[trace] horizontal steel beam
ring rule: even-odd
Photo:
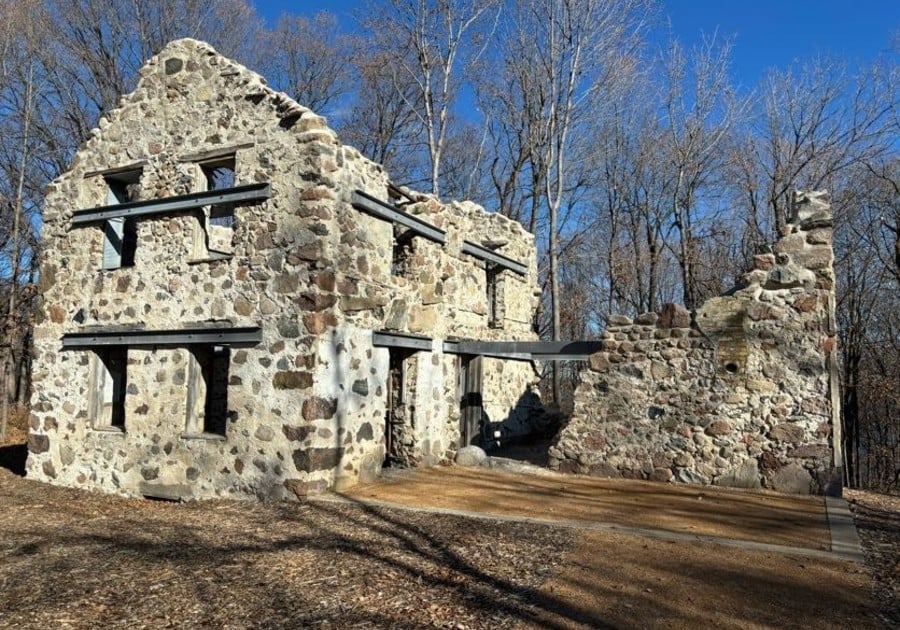
[[[373,331],[373,345],[377,347],[389,347],[431,351],[432,349],[432,339],[428,337],[399,332],[395,332]]]
[[[510,270],[520,275],[527,275],[528,267],[521,263],[482,246],[468,241],[464,241],[461,247],[462,253],[481,259]]]
[[[256,345],[262,341],[262,330],[258,327],[242,327],[240,328],[196,328],[169,330],[136,330],[128,331],[115,329],[68,333],[63,335],[62,344],[63,349],[80,348],[90,348],[104,346],[178,346],[201,345]]]
[[[472,355],[511,360],[526,361],[583,361],[588,359],[591,354],[601,349],[601,341],[564,341],[506,342],[463,340],[447,340],[442,343],[443,352],[447,354]],[[373,331],[373,344],[377,347],[389,347],[428,351],[432,351],[432,338],[403,332],[389,331]]]
[[[381,219],[402,225],[412,230],[419,235],[441,244],[446,243],[446,235],[445,231],[417,217],[404,212],[392,205],[379,200],[357,189],[352,195],[352,207]]]
[[[495,352],[482,353],[472,356],[480,356],[488,358],[521,361],[533,361],[540,360],[528,353],[512,353],[499,351]],[[458,352],[458,354],[470,354],[466,353]]]
[[[534,360],[577,360],[581,358],[585,358],[602,349],[602,342],[598,341],[513,341],[509,342],[497,341],[457,341],[458,353],[502,357],[504,356],[530,354]]]
[[[256,183],[225,189],[207,191],[152,200],[137,201],[76,211],[72,217],[72,226],[88,224],[119,217],[131,217],[180,212],[217,204],[247,204],[268,199],[272,195],[269,183]]]

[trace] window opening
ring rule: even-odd
[[[408,397],[411,377],[414,382],[415,376],[409,373],[409,359],[414,356],[413,352],[404,348],[389,348],[389,371],[388,378],[386,420],[384,435],[385,456],[382,467],[395,467],[406,468],[412,464],[412,418],[413,414]]]
[[[127,349],[123,347],[111,347],[95,351],[93,399],[93,426],[97,429],[116,429],[124,432],[125,424],[125,401],[127,381]]]
[[[503,296],[503,279],[501,275],[503,268],[497,265],[488,263],[486,266],[486,293],[488,316],[488,326],[492,328],[503,328],[505,316],[505,312]]]
[[[201,228],[197,233],[198,237],[195,246],[195,257],[203,259],[225,258],[231,255],[233,251],[234,210],[236,203],[223,203],[204,207],[197,217]],[[199,164],[203,178],[205,190],[210,191],[230,189],[236,185],[235,164],[235,157],[233,156]]]
[[[188,396],[188,416],[185,430],[188,435],[214,435],[225,436],[228,407],[228,384],[230,361],[230,348],[226,346],[199,346],[191,349],[191,375]]]
[[[395,276],[401,276],[406,277],[411,274],[413,266],[414,245],[413,240],[416,235],[414,231],[409,229],[403,229],[395,225],[394,227],[395,233],[393,245],[391,274]]]
[[[104,228],[103,269],[116,269],[122,267],[129,267],[134,265],[137,242],[137,228],[136,219],[132,217],[116,217],[105,221]],[[107,189],[106,205],[116,205],[138,200],[141,168],[128,171],[104,176]]]
[[[224,162],[201,165],[206,181],[208,191],[229,189],[235,186],[234,158],[230,158]],[[234,203],[228,204],[217,204],[210,207],[210,224],[219,227],[233,228],[234,219]]]
[[[483,432],[486,426],[483,420],[483,357],[475,355],[459,355],[460,415],[460,447],[471,445],[484,445]]]

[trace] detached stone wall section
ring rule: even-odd
[[[516,223],[469,202],[447,203],[407,190],[402,209],[447,232],[444,245],[419,237],[407,239],[406,264],[396,265],[398,225],[363,212],[352,205],[356,190],[388,203],[390,187],[385,170],[341,142],[322,117],[267,86],[263,78],[195,39],[175,40],[141,69],[137,88],[103,116],[70,165],[47,189],[40,280],[43,309],[34,331],[33,396],[27,476],[55,484],[126,494],[176,498],[291,498],[373,479],[391,454],[409,465],[428,465],[452,458],[460,444],[460,357],[443,352],[444,339],[534,340],[530,322],[538,301],[534,238]],[[248,203],[139,216],[116,237],[134,243],[133,264],[109,264],[110,225],[72,223],[79,210],[131,201],[158,200],[207,191],[218,176],[228,188],[268,183],[270,197]],[[261,342],[201,348],[176,343],[131,345],[123,352],[96,347],[62,347],[71,336],[123,330],[176,331],[200,327],[255,329]],[[523,401],[532,404],[536,374],[531,363],[504,364],[502,376],[484,379],[485,414],[511,434],[523,430]],[[504,309],[489,322],[486,261],[460,251],[465,238],[524,264],[527,273],[500,272]],[[398,350],[374,345],[373,332],[387,330],[430,338],[430,347]],[[391,386],[404,409],[389,418]],[[103,365],[122,374],[120,381],[103,375]],[[233,177],[212,172],[224,165],[233,168]],[[206,397],[201,374],[216,392]],[[390,433],[401,437],[387,453]]]
[[[795,194],[794,217],[770,253],[757,255],[738,289],[707,301],[693,314],[678,305],[667,305],[661,313],[642,314],[634,320],[614,316],[603,336],[603,351],[593,355],[577,390],[573,417],[559,433],[549,453],[552,469],[590,475],[754,488],[764,487],[791,493],[833,492],[841,483],[832,441],[836,415],[834,284],[832,237],[833,218],[824,193]]]

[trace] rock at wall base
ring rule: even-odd
[[[300,501],[305,501],[309,495],[313,495],[320,494],[327,489],[327,483],[323,480],[317,480],[310,482],[297,479],[287,479],[282,483],[286,491]]]
[[[193,493],[192,487],[187,484],[169,484],[141,482],[139,485],[139,492],[145,497],[175,501],[183,501],[191,498]]]
[[[693,470],[688,468],[679,468],[676,473],[676,478],[679,482],[691,484],[699,484],[704,485],[709,483],[709,479]]]
[[[477,446],[472,445],[461,448],[456,454],[455,463],[460,466],[471,467],[477,467],[483,465],[487,460],[487,456],[484,450]]]
[[[808,471],[798,464],[795,463],[784,466],[775,473],[772,478],[772,488],[778,491],[793,494],[813,494],[813,480]]]
[[[715,485],[738,488],[757,489],[761,488],[761,485],[757,461],[753,459],[746,459],[738,466],[718,477],[715,481]]]

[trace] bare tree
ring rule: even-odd
[[[27,171],[36,143],[34,129],[37,94],[36,62],[33,57],[38,43],[37,30],[41,20],[33,20],[40,12],[36,3],[6,4],[0,6],[5,26],[0,44],[4,56],[0,60],[0,123],[4,137],[0,167],[6,176],[1,187],[3,201],[0,211],[1,256],[6,296],[6,311],[2,330],[3,350],[0,397],[0,443],[5,441],[11,397],[18,399],[19,376],[29,348],[27,341],[28,320],[27,299],[21,299],[23,269],[26,278],[35,261],[33,249],[29,251],[24,233],[30,230],[27,213],[26,186]]]
[[[601,96],[610,96],[630,71],[642,23],[644,4],[638,0],[605,1],[601,0],[530,0],[515,3],[515,32],[504,48],[511,78],[521,83],[517,90],[529,103],[529,114],[540,113],[528,121],[528,160],[532,182],[543,187],[533,192],[535,199],[540,201],[547,213],[547,244],[552,339],[559,340],[561,331],[560,292],[560,214],[565,205],[572,209],[572,190],[577,182],[584,181],[575,173],[586,164],[590,146],[585,133],[602,110]],[[554,400],[559,401],[560,387],[559,370],[554,370],[553,385]]]
[[[358,86],[349,114],[338,126],[344,140],[359,149],[363,155],[385,167],[395,179],[407,185],[414,185],[419,166],[417,149],[421,130],[414,110],[408,105],[416,99],[417,86],[411,81],[401,84],[396,73],[391,67],[391,56],[384,52],[374,51],[360,46],[352,58],[358,74]]]
[[[648,76],[641,76],[641,80],[623,94],[597,138],[599,149],[594,170],[598,188],[591,198],[592,218],[589,241],[592,255],[588,264],[601,273],[592,282],[600,296],[598,315],[603,322],[612,313],[636,314],[656,310],[662,301],[670,298],[679,281],[670,277],[671,255],[668,245],[674,228],[669,211],[669,179],[666,153],[660,151],[660,138],[665,136],[656,109],[659,98],[658,90]]]
[[[391,69],[398,92],[420,123],[428,156],[428,180],[432,194],[440,194],[442,160],[452,121],[452,111],[460,89],[461,75],[487,42],[495,18],[498,14],[494,0],[387,0],[377,15],[368,21],[368,26],[383,53],[390,61],[387,67]],[[415,93],[407,95],[409,80],[416,87]]]
[[[288,93],[301,104],[321,114],[339,113],[341,101],[350,89],[352,49],[349,36],[342,33],[336,16],[327,12],[320,12],[311,17],[283,14],[270,36],[268,46],[272,54],[263,65],[264,73],[272,83]]]
[[[848,77],[843,64],[835,60],[817,59],[811,63],[772,73],[763,81],[760,108],[753,127],[748,130],[739,149],[745,156],[735,177],[740,183],[743,198],[755,217],[760,229],[771,237],[789,220],[791,193],[797,189],[823,189],[843,171],[859,163],[871,162],[886,152],[885,136],[892,110],[896,107],[896,90],[886,85],[890,76],[877,66],[864,70],[856,77]]]
[[[900,486],[900,455],[896,441],[900,433],[900,399],[896,387],[900,374],[900,268],[896,259],[897,237],[893,224],[900,216],[900,196],[897,189],[900,173],[900,158],[893,154],[880,164],[868,164],[854,168],[842,179],[841,194],[838,198],[840,214],[835,245],[839,286],[838,314],[842,355],[844,447],[848,485],[887,490]]]
[[[703,189],[714,183],[714,179],[721,174],[724,163],[726,142],[734,125],[747,109],[748,100],[736,98],[732,91],[728,74],[730,55],[730,42],[721,42],[714,36],[706,39],[688,55],[676,41],[670,43],[665,64],[666,89],[665,106],[667,128],[666,145],[671,180],[668,187],[669,209],[678,237],[676,254],[682,273],[683,302],[688,309],[693,308],[711,292],[701,291],[697,267],[702,259],[699,253],[704,235],[698,225],[699,213],[710,208],[701,209],[698,196]]]
[[[479,106],[484,114],[489,145],[490,180],[499,213],[518,221],[534,234],[539,219],[544,170],[535,167],[535,157],[543,123],[543,94],[535,88],[530,72],[532,66],[526,61],[516,63],[517,55],[529,54],[530,49],[521,48],[517,23],[512,18],[513,14],[509,10],[498,27],[497,38],[498,45],[481,58],[474,74]]]

